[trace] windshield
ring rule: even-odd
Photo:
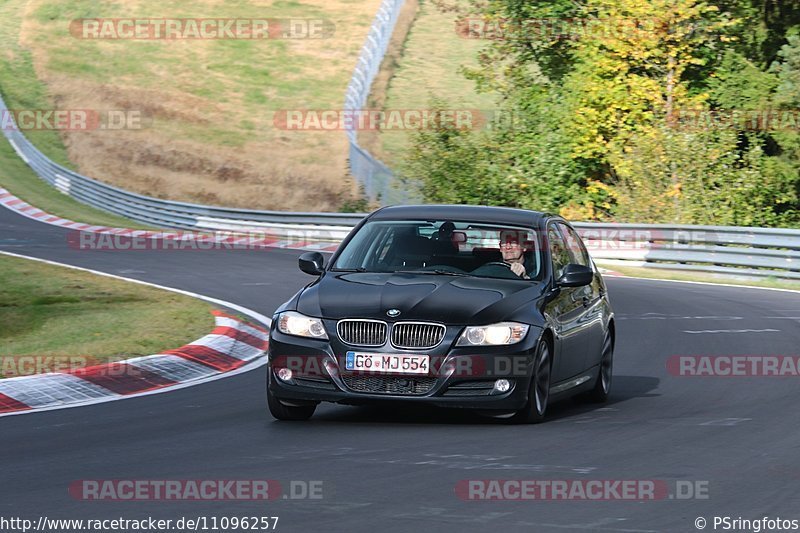
[[[534,232],[531,228],[494,224],[446,220],[427,220],[423,221],[374,221],[366,223],[345,247],[332,267],[333,271],[382,272],[407,272],[527,280],[540,280],[542,273],[540,248]]]

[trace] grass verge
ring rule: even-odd
[[[786,289],[800,291],[800,281],[783,280],[775,278],[766,278],[762,280],[754,280],[721,274],[688,272],[665,269],[656,269],[641,267],[632,267],[607,264],[598,261],[598,265],[626,276],[657,279],[700,282],[758,287]]]
[[[38,80],[35,72],[33,56],[30,49],[23,47],[19,42],[19,36],[27,2],[14,1],[0,2],[0,46],[4,52],[0,54],[0,91],[9,109],[53,109],[54,103],[45,85]],[[61,165],[74,169],[58,131],[51,129],[33,129],[25,133],[29,140],[51,159]]]
[[[0,363],[0,376],[17,375],[15,362],[21,357],[47,357],[74,358],[89,365],[110,361],[157,353],[182,346],[208,333],[215,327],[210,304],[189,297],[162,290],[24,259],[0,255]]]

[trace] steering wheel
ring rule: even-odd
[[[514,275],[522,279],[530,279],[526,272],[521,275],[518,274],[512,270],[512,266],[510,263],[499,261],[493,261],[482,265],[482,267],[489,266],[500,266],[508,268]]]

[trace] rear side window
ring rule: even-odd
[[[558,223],[558,225],[565,238],[567,247],[571,258],[571,262],[585,266],[591,267],[590,257],[585,247],[577,233],[570,227],[562,223]]]
[[[564,267],[571,262],[570,255],[563,237],[557,228],[555,224],[549,224],[547,232],[554,276],[555,280],[562,276]]]

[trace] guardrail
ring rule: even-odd
[[[328,240],[332,238],[343,238],[347,233],[364,215],[355,213],[319,213],[264,211],[203,205],[159,199],[127,191],[79,174],[52,161],[33,145],[17,128],[3,128],[3,133],[20,158],[41,178],[61,192],[85,204],[146,224],[160,227],[200,231],[256,231],[279,236],[290,236],[302,233],[310,240]],[[4,100],[0,96],[0,114],[6,113],[7,109]]]
[[[652,224],[647,225],[595,223],[575,223],[574,225],[586,244],[593,258],[601,262],[613,264],[750,276],[800,279],[800,230],[788,229]]]
[[[372,24],[364,44],[346,92],[344,106],[344,111],[358,111],[365,108],[372,84],[379,70],[394,29],[399,14],[404,4],[404,0],[384,0]],[[349,143],[349,159],[350,171],[362,187],[367,198],[372,201],[378,201],[383,205],[408,203],[412,198],[409,192],[401,188],[391,169],[372,155],[358,144],[357,131],[351,121],[346,121],[345,130]]]

